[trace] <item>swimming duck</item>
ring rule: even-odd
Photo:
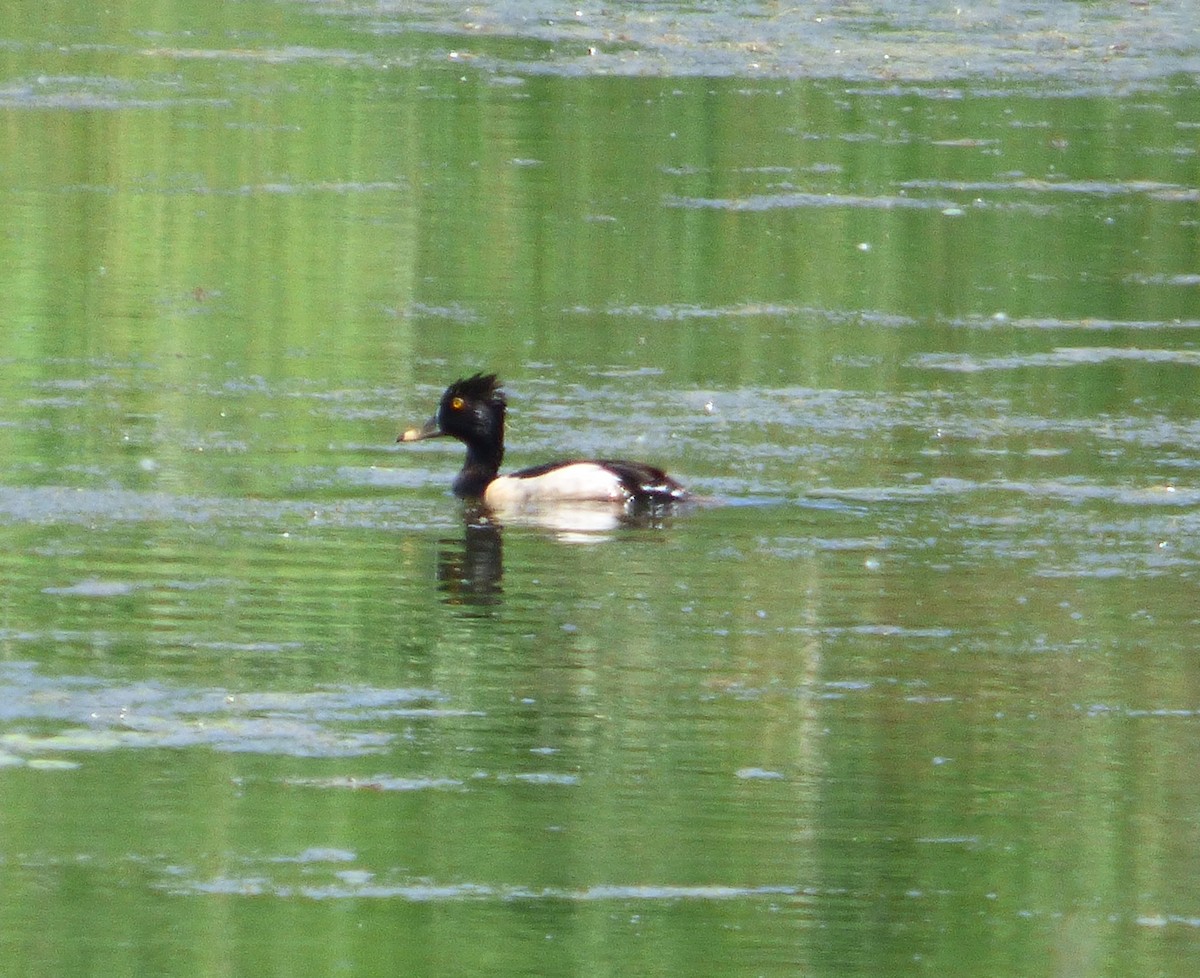
[[[396,441],[405,443],[443,436],[453,436],[466,446],[466,460],[452,487],[458,497],[480,501],[493,509],[513,509],[557,503],[603,502],[621,504],[628,508],[657,507],[688,499],[685,488],[659,468],[643,463],[608,459],[558,461],[527,468],[501,477],[499,469],[504,453],[504,430],[507,402],[496,375],[479,373],[451,384],[442,396],[435,414],[422,427],[406,430]]]

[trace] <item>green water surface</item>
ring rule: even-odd
[[[1189,4],[984,6],[954,13],[903,3],[818,10],[752,3],[715,11],[650,4],[592,7],[251,3],[18,4],[0,36],[0,957],[11,975],[787,975],[1192,976],[1200,962],[1199,614],[1200,98]],[[664,465],[702,501],[650,526],[475,522],[447,492],[461,449],[444,441],[397,447],[397,432],[426,418],[450,379],[498,370],[510,395],[508,464],[612,454]]]

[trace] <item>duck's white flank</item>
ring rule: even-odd
[[[618,475],[598,464],[590,462],[574,462],[535,476],[499,476],[487,486],[482,500],[491,507],[519,507],[554,501],[571,502],[624,502],[629,496]]]

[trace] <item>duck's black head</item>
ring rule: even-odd
[[[443,394],[436,412],[422,427],[407,430],[397,440],[402,443],[449,435],[464,443],[467,449],[466,462],[453,487],[459,496],[477,496],[496,475],[503,457],[506,399],[496,375],[478,373],[450,385]]]

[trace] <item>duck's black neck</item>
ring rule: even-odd
[[[463,498],[481,498],[488,485],[497,477],[504,452],[502,441],[494,443],[467,445],[467,453],[464,465],[453,484],[453,490],[456,495]]]

